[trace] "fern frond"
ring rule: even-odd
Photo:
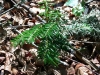
[[[59,57],[59,51],[63,49],[63,46],[67,46],[68,45],[68,41],[67,43],[66,38],[64,38],[62,34],[58,33],[54,34],[54,35],[43,38],[41,44],[39,45],[38,52],[38,57],[39,55],[40,59],[44,59],[42,60],[47,64],[53,65],[57,66],[59,64],[59,60],[58,55]]]
[[[35,41],[35,39],[39,34],[41,27],[40,25],[37,25],[32,28],[28,30],[26,30],[17,36],[12,40],[11,41],[16,48],[17,45],[21,45],[26,42],[27,44],[27,42],[30,43]]]
[[[58,25],[55,23],[49,23],[42,26],[43,29],[41,29],[42,35],[41,33],[41,38],[42,38],[53,35],[56,33],[58,33],[59,29]]]
[[[82,38],[88,37],[87,36],[91,38],[91,36],[94,40],[95,38],[95,41],[98,39],[98,41],[100,41],[100,39],[97,38],[99,38],[100,38],[99,34],[100,36],[100,24],[98,20],[95,16],[91,16],[87,18],[85,18],[87,19],[83,18],[79,20],[76,20],[74,23],[73,21],[71,25],[67,25],[65,26],[66,30],[66,35],[69,36],[74,37],[72,38],[80,40]]]
[[[92,30],[92,29],[88,24],[84,23],[77,23],[79,24],[74,24],[66,26],[67,33],[66,33],[69,37],[69,35],[74,36],[74,38],[79,36],[80,38],[80,36],[83,37],[87,35],[90,35]]]
[[[21,45],[24,43],[33,43],[37,37],[40,37],[41,39],[45,37],[50,36],[58,32],[59,30],[59,26],[58,28],[57,24],[53,23],[49,23],[49,24],[40,25],[40,24],[35,26],[32,28],[28,30],[26,30],[23,32],[21,33],[23,34],[20,34],[17,36],[12,40],[10,41],[12,42],[14,46],[16,46],[20,44]]]
[[[24,43],[34,43],[36,38],[37,40],[38,38],[41,39],[41,42],[38,47],[38,55],[41,60],[42,58],[45,64],[49,64],[52,65],[57,66],[59,62],[58,55],[59,57],[59,50],[61,50],[63,45],[65,45],[65,38],[62,37],[62,34],[60,34],[61,32],[60,25],[63,21],[61,19],[61,14],[59,10],[52,10],[48,8],[48,4],[45,2],[46,11],[43,13],[44,17],[44,19],[48,22],[42,25],[39,25],[41,24],[35,26],[28,30],[26,30],[17,36],[12,40],[10,41],[12,42],[14,46],[21,45]]]

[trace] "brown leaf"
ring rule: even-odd
[[[12,74],[17,75],[18,74],[18,70],[16,68],[12,68]]]
[[[85,64],[79,63],[78,63],[75,68],[76,74],[79,75],[94,75],[90,69],[89,70],[88,66],[83,65]]]
[[[53,70],[54,74],[55,75],[61,75],[61,73],[59,71],[55,70]]]
[[[73,67],[69,67],[71,68],[68,68],[67,73],[67,75],[75,75],[75,69]]]
[[[76,72],[80,66],[81,67],[86,66],[84,64],[80,63],[78,63],[75,67]]]
[[[79,67],[76,73],[78,75],[95,75],[91,72],[93,71],[91,71],[87,68],[83,66],[84,67]]]
[[[26,50],[29,50],[33,48],[34,46],[31,44],[23,44],[22,48]]]

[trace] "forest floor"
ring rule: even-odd
[[[27,2],[26,0],[26,2],[22,4],[18,4],[19,1],[15,3],[14,0],[6,0],[4,1],[0,0],[0,75],[100,75],[100,50],[100,43],[97,39],[97,41],[92,41],[94,40],[89,41],[90,38],[81,38],[85,40],[83,41],[81,41],[78,39],[73,38],[69,41],[75,49],[78,49],[83,48],[83,50],[79,51],[77,51],[73,54],[64,51],[60,51],[60,55],[59,57],[61,61],[61,63],[56,67],[49,65],[44,65],[44,64],[41,60],[37,59],[37,49],[34,45],[30,44],[24,44],[21,46],[19,45],[16,47],[13,46],[11,40],[19,34],[24,31],[29,29],[34,26],[38,24],[44,23],[46,22],[43,18],[43,16],[38,15],[43,12],[45,12],[45,9],[41,8],[42,2],[40,5],[39,3],[44,1],[40,0],[34,0]],[[74,21],[79,18],[72,13],[72,7],[66,5],[67,0],[46,0],[53,6],[49,7],[53,9],[51,10],[58,9],[59,9],[61,13],[65,15],[65,19],[68,20],[68,24],[70,24],[70,23],[73,19]],[[99,13],[100,13],[100,0],[96,1],[88,0],[91,1],[87,3],[87,6],[85,11],[84,12],[85,15],[87,16],[91,15],[91,11],[93,10],[94,11],[93,14],[97,17],[99,21],[99,26],[100,24],[100,15],[96,14]],[[36,44],[40,43],[39,39],[38,41],[37,39]],[[79,1],[78,2],[79,4]]]

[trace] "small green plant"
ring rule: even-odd
[[[80,40],[88,36],[88,38],[91,38],[95,40],[93,41],[100,41],[99,37],[100,39],[100,26],[98,25],[100,25],[99,21],[95,15],[92,16],[87,16],[89,17],[83,16],[85,17],[80,17],[80,19],[74,21],[69,25],[67,25],[65,26],[66,30],[66,35],[69,37],[73,37],[75,39]]]
[[[37,39],[41,40],[41,43],[39,44],[38,51],[38,58],[43,60],[45,64],[49,64],[57,66],[59,62],[59,57],[58,59],[59,53],[59,51],[63,49],[63,47],[67,44],[66,37],[65,38],[61,32],[62,30],[61,31],[61,26],[60,26],[63,21],[61,19],[61,15],[59,11],[60,10],[51,10],[48,6],[47,2],[45,0],[44,2],[45,8],[45,12],[41,14],[43,17],[44,15],[44,17],[47,22],[48,23],[42,24],[40,24],[36,25],[28,30],[26,30],[20,34],[12,40],[11,41],[15,47],[18,45],[23,45],[25,43],[34,43],[35,41],[35,39]]]
[[[72,13],[76,16],[81,16],[84,11],[85,5],[85,1],[83,0],[79,3],[79,0],[68,0],[65,4],[65,6],[69,6],[72,7]]]
[[[79,5],[73,8],[72,7],[72,12],[75,16],[79,16],[82,15],[82,14],[84,10],[84,9],[80,3]]]
[[[71,47],[67,39],[71,37],[75,38],[73,39],[78,39],[79,41],[80,37],[83,38],[86,36],[92,37],[91,36],[94,38],[98,38],[99,37],[100,39],[100,27],[98,26],[99,24],[97,18],[95,16],[84,17],[81,19],[81,18],[70,23],[72,24],[63,26],[64,22],[61,18],[62,18],[62,16],[60,12],[58,11],[60,10],[53,10],[49,8],[47,3],[48,2],[44,1],[45,12],[41,14],[47,22],[48,23],[43,24],[39,24],[34,26],[28,30],[26,30],[17,36],[12,40],[10,41],[12,42],[14,46],[21,45],[23,45],[25,43],[34,43],[35,41],[35,39],[39,39],[41,42],[38,46],[38,58],[43,60],[45,64],[53,65],[57,66],[58,65],[60,60],[59,61],[58,55],[59,57],[59,51],[62,50],[67,50],[67,48]]]

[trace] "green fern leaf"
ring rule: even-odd
[[[53,34],[58,32],[59,30],[59,26],[58,28],[57,24],[53,23],[48,23],[50,24],[38,25],[37,25],[32,28],[28,30],[26,30],[23,32],[21,33],[23,34],[20,34],[14,38],[11,42],[12,42],[14,46],[17,46],[19,43],[21,45],[26,42],[27,43],[33,43],[37,37],[40,37],[41,39],[45,37],[53,35]]]
[[[41,38],[42,36],[42,38],[55,34],[53,33],[57,33],[59,30],[59,26],[58,28],[57,24],[53,23],[48,23],[50,24],[43,25],[43,28],[41,32],[42,32]]]

